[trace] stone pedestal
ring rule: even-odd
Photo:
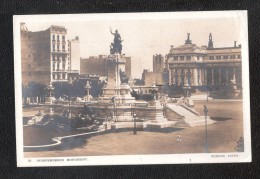
[[[102,97],[99,99],[103,102],[107,103],[111,102],[111,99],[114,98],[114,102],[122,104],[126,103],[130,104],[134,102],[135,101],[134,97],[131,96],[131,89],[128,83],[123,83],[121,80],[120,73],[125,72],[125,68],[126,60],[123,56],[117,53],[116,54],[108,56],[107,60],[108,76],[107,83],[103,89]]]
[[[155,101],[155,108],[154,113],[155,111],[155,115],[154,119],[151,120],[152,123],[159,123],[167,121],[168,120],[164,117],[163,108],[163,107],[159,101]]]

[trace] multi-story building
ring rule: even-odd
[[[157,54],[155,55],[153,55],[153,72],[163,72],[163,71],[165,67],[165,59],[160,53],[159,55]]]
[[[230,47],[214,48],[212,39],[212,35],[210,32],[208,46],[202,46],[200,47],[192,43],[190,39],[190,35],[188,32],[188,37],[184,45],[179,46],[174,48],[172,45],[170,51],[167,55],[167,64],[169,71],[169,83],[177,86],[181,86],[185,84],[189,84],[196,89],[202,89],[208,86],[216,86],[227,85],[231,80],[235,80],[238,85],[242,85],[241,72],[242,68],[241,63],[241,45],[237,46],[235,41],[234,47]]]
[[[69,54],[68,59],[69,66],[69,70],[77,70],[80,74],[80,43],[79,38],[77,35],[74,39],[70,40],[68,40],[68,50]]]
[[[89,58],[81,58],[80,63],[80,70],[81,74],[96,75],[100,76],[101,77],[106,77],[108,72],[107,67],[107,60],[108,56],[106,55],[99,55],[98,57],[94,56],[90,56]],[[124,57],[126,60],[125,70],[125,74],[129,77],[131,77],[131,57]]]
[[[49,28],[47,30],[35,32],[28,31],[25,25],[25,23],[21,23],[21,47],[22,69],[22,78],[23,84],[27,84],[31,81],[41,82],[47,84],[51,82],[68,82],[68,74],[73,73],[79,73],[79,39],[77,38],[71,41],[67,41],[67,29],[62,26],[57,26],[53,25]],[[67,50],[70,49],[70,51]]]
[[[166,68],[167,66],[167,61],[164,57],[164,56],[160,54],[155,54],[157,55],[153,55],[153,71],[150,71],[145,69],[142,74],[142,78],[144,81],[145,85],[153,85],[151,84],[155,83],[160,86],[167,84],[165,83],[168,83],[168,69]]]

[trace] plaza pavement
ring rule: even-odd
[[[199,127],[179,129],[170,129],[163,131],[152,132],[150,131],[138,131],[136,136],[132,131],[117,131],[101,135],[98,135],[87,138],[83,138],[82,145],[62,150],[33,152],[24,152],[24,157],[57,157],[80,156],[111,155],[120,155],[143,154],[167,154],[190,153],[202,153],[206,150],[204,149],[205,139],[205,126],[199,126]],[[243,134],[242,101],[209,101],[208,103],[205,101],[195,101],[195,107],[198,112],[203,115],[203,105],[207,104],[209,111],[209,116],[214,117],[227,117],[232,119],[219,118],[217,122],[208,126],[208,134],[209,152],[215,153],[216,152],[235,152],[236,142]],[[177,143],[177,133],[180,133],[182,141],[181,143]]]

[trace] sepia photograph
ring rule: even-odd
[[[134,13],[36,15],[13,15],[14,47],[17,162],[17,167],[42,166],[106,165],[119,165],[205,163],[220,163],[251,162],[250,109],[248,37],[247,11],[200,11],[196,12]]]

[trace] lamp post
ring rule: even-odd
[[[64,95],[65,99],[67,97],[68,98],[69,106],[69,116],[67,117],[71,118],[71,99],[70,95]]]
[[[204,109],[205,119],[205,153],[208,153],[208,143],[207,128],[207,117],[208,109],[206,105],[204,105]]]
[[[134,130],[133,134],[136,135],[137,134],[136,127],[136,113],[133,114],[134,120]]]

